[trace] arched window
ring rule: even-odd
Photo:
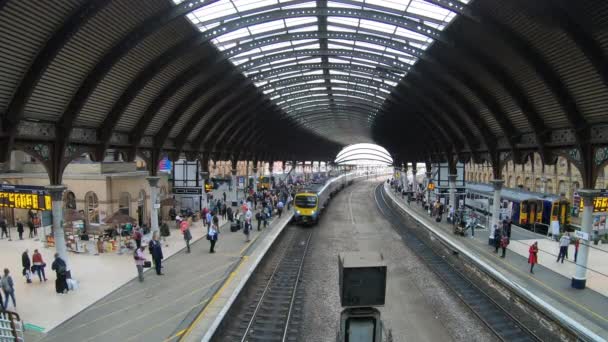
[[[565,181],[561,180],[558,184],[558,194],[567,194],[566,183]]]
[[[550,179],[548,179],[546,184],[547,184],[545,189],[547,194],[553,194],[554,192],[553,185],[553,181]]]
[[[517,176],[515,182],[514,187],[518,187],[523,185],[522,182],[521,176]]]
[[[540,178],[536,178],[535,183],[535,191],[538,192],[542,192],[543,188],[543,186],[542,182]]]
[[[100,224],[99,211],[99,204],[97,195],[93,192],[88,192],[85,196],[85,208],[87,213],[87,217],[88,223],[93,224]]]
[[[130,207],[131,197],[129,193],[127,192],[123,192],[120,194],[119,201],[119,211],[124,214],[126,215],[130,215]]]
[[[524,185],[525,190],[531,191],[532,189],[532,183],[531,178],[527,177],[526,177]]]
[[[71,191],[66,191],[65,195],[64,196],[64,205],[66,209],[76,209],[76,201],[75,194]]]
[[[577,181],[576,181],[572,183],[572,190],[573,192],[577,192],[579,190],[580,186],[579,182]]]

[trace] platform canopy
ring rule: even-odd
[[[53,174],[60,174],[67,161],[85,151],[99,160],[107,149],[122,151],[131,160],[136,154],[153,161],[164,155],[203,158],[202,153],[215,158],[281,160],[325,160],[333,158],[345,145],[371,141],[387,148],[397,163],[455,158],[493,161],[512,159],[518,161],[535,151],[548,163],[557,155],[566,155],[581,165],[582,173],[591,175],[593,166],[602,164],[608,133],[608,36],[607,32],[608,2],[600,0],[473,0],[145,0],[64,0],[60,1],[0,0],[0,125],[0,161],[7,160],[11,149],[23,149],[49,164]]]

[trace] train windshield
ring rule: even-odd
[[[312,208],[316,207],[317,202],[317,198],[316,196],[308,195],[299,195],[295,197],[295,206],[302,208]]]

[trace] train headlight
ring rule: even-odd
[[[315,215],[316,211],[314,210],[312,210],[311,215]]]
[[[296,215],[300,215],[301,214],[299,210],[296,210]]]

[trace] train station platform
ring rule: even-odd
[[[570,247],[568,260],[564,264],[556,262],[557,257],[558,243],[543,236],[513,225],[511,239],[505,258],[500,258],[501,252],[494,254],[494,247],[488,245],[489,232],[485,229],[475,230],[475,235],[471,236],[470,232],[464,237],[453,234],[453,225],[446,222],[445,215],[442,221],[438,223],[424,209],[420,203],[412,202],[408,205],[405,199],[398,195],[385,183],[385,189],[390,198],[398,204],[406,213],[425,226],[430,226],[439,230],[452,242],[460,248],[467,251],[499,272],[505,277],[524,288],[562,313],[599,336],[608,337],[608,273],[605,262],[601,263],[606,256],[605,248],[595,248],[591,250],[589,258],[587,288],[583,290],[573,289],[570,285],[575,266],[573,262],[574,254],[574,246]],[[539,264],[535,266],[534,275],[529,272],[530,267],[527,262],[528,256],[528,248],[535,241],[539,242]]]
[[[53,249],[42,248],[40,242],[32,240],[14,241],[1,240],[0,256],[3,261],[8,260],[16,285],[17,310],[26,324],[26,341],[130,341],[175,339],[185,333],[192,322],[197,321],[196,327],[207,327],[212,324],[224,302],[219,293],[231,294],[229,285],[239,280],[239,271],[245,273],[259,246],[270,244],[269,237],[275,238],[278,233],[277,226],[285,226],[289,220],[289,213],[278,220],[274,216],[269,226],[261,231],[254,230],[251,235],[251,242],[246,242],[242,231],[230,232],[228,221],[221,221],[220,236],[214,255],[209,253],[209,244],[205,237],[206,230],[201,221],[193,223],[191,253],[185,253],[185,243],[178,229],[173,229],[163,246],[164,259],[163,264],[163,276],[156,275],[153,269],[145,270],[143,283],[139,283],[133,259],[130,253],[93,255],[70,254],[70,264],[80,285],[79,289],[64,295],[56,294],[54,288],[55,274],[47,267],[47,282],[39,283],[37,277],[32,284],[26,284],[21,274],[20,256],[25,247],[30,249],[30,258],[34,248],[38,248],[49,266],[52,259]],[[146,250],[145,255],[151,261],[150,253]],[[200,335],[192,334],[200,340]]]

